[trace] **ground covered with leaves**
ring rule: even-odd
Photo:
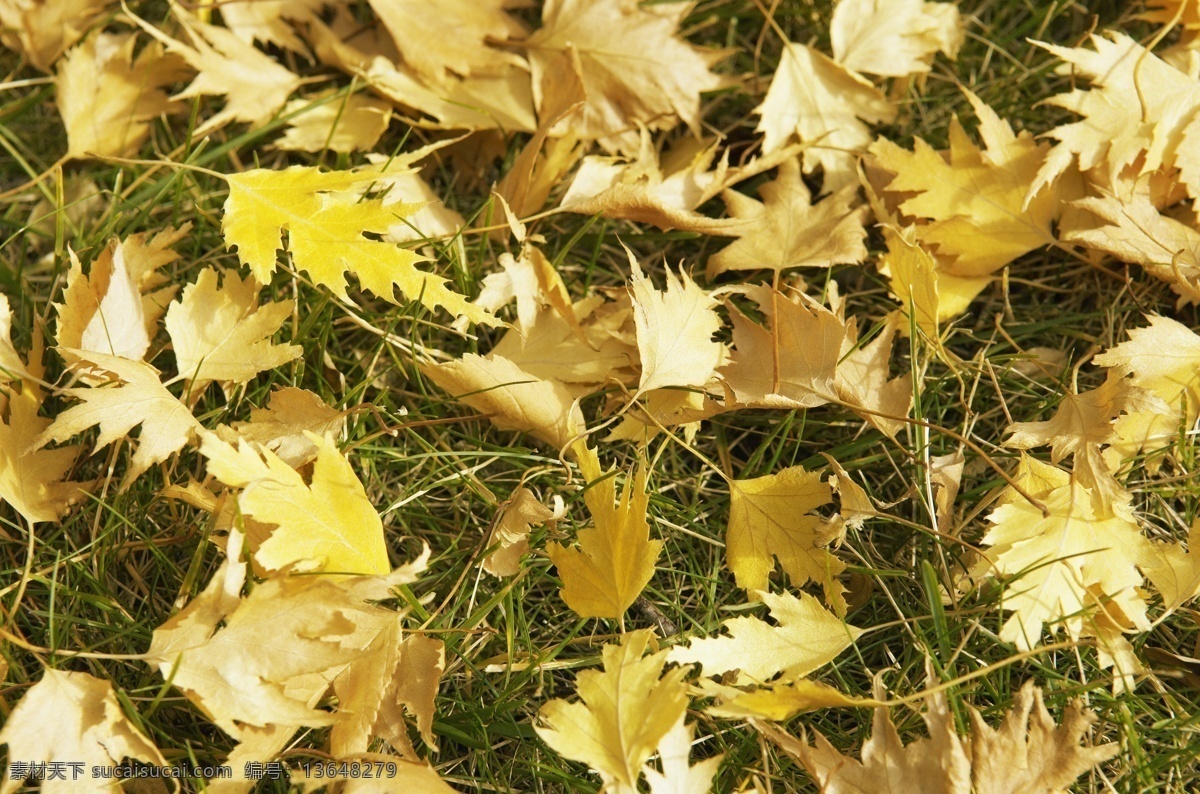
[[[806,0],[635,3],[631,0],[253,1],[210,3],[0,0],[0,218],[0,737],[7,759],[0,791],[136,791],[923,792],[1197,791],[1200,651],[1193,600],[1200,594],[1200,490],[1193,481],[1200,402],[1200,16],[1194,3]]]

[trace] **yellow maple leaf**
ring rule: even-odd
[[[270,338],[293,312],[294,302],[289,300],[258,305],[259,284],[251,277],[243,279],[234,271],[223,270],[222,283],[218,287],[218,271],[207,267],[184,290],[180,299],[168,308],[164,323],[171,338],[179,373],[190,381],[190,394],[199,396],[210,382],[216,381],[227,387],[233,384],[244,384],[261,372],[279,367],[299,357],[304,350],[298,345],[276,344]]]
[[[855,72],[846,68],[806,45],[785,41],[780,63],[773,77],[763,102],[755,111],[762,116],[756,130],[764,134],[763,151],[769,153],[783,148],[794,134],[805,145],[803,159],[804,171],[810,172],[820,165],[824,171],[823,189],[830,192],[857,181],[854,157],[871,143],[871,135],[865,122],[887,122],[895,118],[896,108],[876,87]]]
[[[882,137],[870,147],[877,163],[897,176],[885,187],[888,193],[917,194],[904,199],[899,206],[905,214],[919,219],[915,228],[918,239],[936,251],[947,274],[972,279],[987,276],[1024,253],[1055,242],[1050,223],[1058,213],[1058,199],[1050,192],[1039,195],[1026,205],[1026,196],[1048,149],[1027,132],[1016,134],[995,112],[971,92],[965,92],[980,122],[979,133],[987,148],[980,151],[956,120],[951,123],[949,150],[946,157],[918,138],[911,153]]]
[[[182,64],[177,58],[164,56],[162,47],[156,43],[146,47],[134,58],[135,34],[96,33],[67,53],[59,63],[56,76],[56,103],[68,135],[67,157],[77,159],[96,157],[127,157],[135,155],[149,136],[152,121],[176,107],[162,89],[179,78]]]
[[[634,794],[644,764],[661,740],[684,715],[687,707],[687,686],[683,679],[689,668],[675,668],[662,675],[667,655],[666,650],[642,656],[653,635],[652,630],[640,630],[623,634],[620,645],[605,645],[602,652],[604,672],[589,670],[577,674],[576,687],[581,702],[570,703],[561,699],[552,700],[541,707],[539,714],[543,724],[535,726],[538,735],[555,751],[567,758],[584,762],[598,771],[611,794]]]
[[[617,503],[615,478],[612,474],[602,475],[596,451],[577,442],[576,448],[581,471],[589,483],[583,497],[593,520],[593,526],[578,532],[578,549],[553,542],[546,547],[564,585],[561,594],[569,607],[582,617],[601,617],[622,620],[625,613],[653,576],[655,562],[661,551],[663,540],[650,540],[646,511],[649,497],[645,489],[646,477],[645,467],[641,466],[626,484]]]
[[[832,502],[832,490],[818,472],[810,472],[800,467],[790,467],[774,474],[746,480],[731,480],[729,484],[731,497],[729,522],[726,534],[726,556],[738,586],[750,590],[765,590],[776,560],[797,587],[811,581],[821,583],[826,601],[840,613],[845,613],[844,589],[837,578],[846,566],[827,547],[842,537],[844,529],[840,521],[809,514],[813,509]]]
[[[892,294],[905,306],[911,321],[934,346],[940,345],[940,323],[964,312],[974,298],[993,281],[990,276],[976,278],[956,276],[946,271],[937,260],[915,239],[919,234],[913,226],[900,231],[885,226],[884,235],[889,251],[878,261],[879,269],[889,277]]]
[[[579,116],[569,124],[582,139],[597,139],[605,150],[632,153],[639,148],[639,125],[651,130],[669,130],[681,120],[697,133],[700,128],[700,93],[721,88],[726,82],[708,69],[724,55],[700,50],[678,36],[676,28],[690,9],[690,3],[646,6],[615,0],[547,0],[542,9],[542,25],[524,43],[529,58],[535,87],[540,87],[547,69],[558,66],[561,53],[572,47],[578,55],[586,100]]]
[[[115,794],[124,790],[119,780],[93,780],[96,771],[118,767],[126,758],[161,767],[168,763],[152,741],[146,737],[124,713],[111,683],[82,672],[66,672],[47,668],[39,681],[27,690],[8,716],[0,733],[0,744],[8,744],[9,774],[0,786],[0,794],[11,794],[23,788],[23,780],[13,774],[12,762],[18,760],[30,764],[51,764],[69,770],[73,764],[81,764],[83,779],[77,779],[69,771],[61,778],[45,777],[40,789],[48,794],[66,794],[73,791],[108,792]]]
[[[720,372],[724,381],[733,392],[739,406],[789,409],[815,407],[836,399],[834,385],[837,367],[855,327],[799,291],[790,295],[768,287],[751,287],[740,290],[755,300],[769,321],[770,330],[752,321],[734,306],[729,308],[733,329],[733,350]]]
[[[722,702],[706,709],[705,713],[716,717],[738,719],[758,718],[781,722],[799,714],[826,708],[857,707],[875,707],[883,705],[880,701],[848,695],[831,686],[805,678],[793,680],[783,680],[770,686],[756,687],[746,691],[735,687],[722,685],[706,680],[701,680],[701,688],[706,694],[713,694],[720,698]]]
[[[925,2],[921,0],[841,0],[836,4],[830,23],[830,35],[834,59],[849,69],[880,76],[901,77],[929,72],[934,55],[940,50],[954,60],[965,36],[958,9],[953,3]]]
[[[228,486],[243,489],[237,500],[242,513],[260,522],[277,526],[254,551],[256,561],[268,570],[279,570],[292,564],[322,571],[362,574],[384,574],[391,570],[381,521],[349,463],[329,437],[309,437],[318,450],[311,483],[306,484],[300,474],[269,450],[259,450],[244,441],[234,447],[210,433],[204,434],[200,452],[208,459],[207,471]]]
[[[707,260],[707,274],[709,278],[730,270],[770,269],[777,272],[796,267],[829,267],[835,264],[858,264],[866,258],[864,219],[868,210],[866,206],[853,207],[859,186],[849,185],[815,204],[801,176],[799,161],[790,158],[781,163],[777,179],[759,187],[762,203],[734,190],[725,190],[722,196],[732,217],[749,221],[749,226],[736,228],[737,240]]]
[[[201,428],[189,409],[160,382],[158,371],[146,363],[99,353],[60,348],[61,356],[71,367],[88,370],[92,378],[104,382],[104,387],[62,389],[62,395],[78,399],[82,402],[57,414],[53,423],[34,439],[33,448],[39,448],[50,442],[61,442],[96,425],[101,429],[94,446],[98,449],[126,436],[138,425],[142,426],[137,447],[121,484],[122,489],[126,488],[152,464],[164,461],[182,448]]]
[[[1064,627],[1071,639],[1094,636],[1104,651],[1100,659],[1102,666],[1118,665],[1113,687],[1119,691],[1129,685],[1133,671],[1120,665],[1123,659],[1135,662],[1120,631],[1150,629],[1144,585],[1145,574],[1162,564],[1159,550],[1144,536],[1133,514],[1128,493],[1109,503],[1107,512],[1098,513],[1093,492],[1066,472],[1024,457],[1016,475],[1017,482],[1045,505],[1048,515],[1025,499],[1014,494],[988,517],[992,526],[981,542],[987,547],[975,573],[1007,577],[1001,598],[1004,610],[1012,612],[1001,631],[1000,638],[1026,651],[1039,642],[1045,625],[1055,632]]]
[[[24,363],[14,347],[11,336],[12,330],[12,310],[7,296],[0,292],[0,383],[22,379],[28,375]]]
[[[1178,321],[1158,315],[1146,315],[1150,326],[1130,330],[1128,340],[1095,357],[1094,363],[1108,368],[1123,376],[1130,376],[1133,385],[1148,391],[1164,403],[1155,410],[1136,410],[1117,418],[1113,426],[1120,440],[1111,447],[1122,459],[1142,451],[1152,452],[1170,446],[1178,436],[1181,423],[1190,427],[1200,413],[1200,336]],[[1161,461],[1151,459],[1147,465],[1155,471]]]
[[[717,676],[737,670],[736,685],[763,684],[781,673],[785,680],[797,679],[828,663],[854,642],[863,632],[823,608],[814,596],[803,593],[798,596],[758,591],[754,594],[764,602],[779,625],[774,626],[756,617],[744,616],[726,620],[722,625],[728,636],[692,640],[687,647],[677,646],[670,651],[667,660],[681,664],[700,663],[706,676]]]
[[[97,17],[114,0],[0,0],[0,42],[12,50],[22,52],[33,66],[47,72],[60,55],[82,38]]]
[[[461,359],[422,366],[422,373],[439,386],[467,405],[485,414],[499,429],[529,432],[558,450],[584,431],[585,427],[582,411],[571,393],[561,382],[537,378],[502,356],[492,354],[486,357],[466,353]]]
[[[677,278],[667,267],[665,291],[659,292],[643,273],[632,253],[627,251],[632,270],[631,291],[641,368],[638,394],[665,387],[703,387],[714,374],[724,355],[724,346],[713,338],[722,325],[715,310],[716,301],[682,270]]]
[[[345,270],[353,271],[364,288],[393,303],[395,286],[408,297],[432,309],[441,306],[476,323],[499,324],[498,320],[446,287],[446,280],[421,271],[414,266],[424,258],[388,242],[370,239],[363,234],[384,234],[411,206],[393,204],[386,207],[379,198],[360,201],[353,188],[371,183],[374,172],[323,172],[313,167],[294,166],[282,171],[256,169],[228,176],[230,192],[225,204],[222,228],[227,246],[238,250],[239,259],[261,283],[269,283],[276,266],[277,250],[282,246],[282,229],[288,231],[288,248],[296,268],[306,271],[314,282],[328,287],[343,300],[347,300]]]

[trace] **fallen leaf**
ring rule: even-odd
[[[275,343],[270,340],[286,319],[293,314],[294,301],[288,300],[258,305],[259,284],[251,277],[242,278],[234,271],[224,270],[218,287],[218,271],[207,267],[184,290],[180,299],[168,308],[164,324],[170,336],[179,372],[190,381],[189,396],[199,397],[210,382],[218,382],[224,387],[245,384],[261,372],[278,368],[300,356],[304,349],[297,345]]]
[[[641,465],[626,483],[618,503],[616,497],[615,475],[601,472],[596,451],[579,442],[576,447],[581,472],[587,481],[584,499],[594,525],[578,532],[577,548],[555,543],[547,544],[547,551],[563,582],[561,594],[568,606],[581,617],[602,617],[620,620],[651,578],[664,541],[650,539],[647,514],[646,469]]]
[[[0,383],[20,380],[29,376],[21,358],[15,349],[12,340],[12,312],[7,295],[0,293]]]
[[[1119,753],[1119,744],[1111,743],[1090,747],[1079,744],[1097,717],[1078,699],[1072,701],[1065,710],[1061,724],[1057,725],[1043,703],[1042,691],[1029,680],[1020,688],[998,729],[991,728],[976,708],[970,708],[972,732],[966,746],[972,764],[973,790],[978,794],[1057,794],[1069,790],[1078,777]]]
[[[700,663],[704,676],[717,676],[737,670],[737,685],[763,684],[781,673],[784,681],[800,678],[831,661],[852,644],[863,633],[822,607],[815,597],[804,593],[797,597],[787,593],[777,595],[766,591],[756,591],[754,595],[765,603],[779,626],[774,626],[756,617],[746,616],[729,619],[722,624],[728,636],[692,640],[687,647],[678,646],[670,650],[668,660],[679,664]]]
[[[584,670],[577,675],[576,688],[581,702],[570,703],[561,699],[551,700],[539,709],[542,725],[534,725],[538,735],[553,749],[564,757],[586,763],[599,773],[608,791],[614,794],[633,794],[643,766],[663,738],[684,717],[687,705],[686,668],[675,668],[662,675],[668,652],[662,651],[642,656],[653,635],[652,630],[639,630],[623,634],[620,645],[605,645],[602,652],[604,671]]]
[[[852,345],[838,364],[834,386],[838,397],[853,409],[859,411],[862,418],[892,438],[905,424],[913,399],[910,372],[890,379],[889,368],[893,343],[898,323],[898,315],[894,312],[885,322],[884,329],[867,344],[856,348]]]
[[[770,153],[783,148],[794,134],[804,145],[803,164],[805,172],[813,172],[819,165],[824,171],[823,190],[832,192],[857,181],[854,157],[871,143],[871,134],[865,123],[889,122],[895,117],[896,109],[879,90],[861,76],[805,45],[785,41],[780,62],[763,101],[755,111],[761,118],[756,130],[763,134],[763,152]]]
[[[124,790],[119,780],[88,783],[72,779],[70,764],[81,764],[83,780],[92,780],[97,772],[119,766],[127,758],[163,768],[167,763],[160,751],[123,712],[111,683],[82,672],[67,672],[46,668],[39,682],[29,688],[8,716],[0,733],[0,744],[8,744],[8,759],[33,764],[62,766],[66,771],[58,780],[44,772],[40,790],[49,794],[59,794],[84,790],[92,792],[120,792]],[[24,781],[10,773],[0,786],[0,794],[10,794],[22,788]]]
[[[731,497],[730,516],[726,536],[726,557],[738,586],[748,590],[765,590],[777,560],[796,588],[812,580],[822,585],[826,602],[842,615],[845,611],[844,590],[838,579],[846,565],[827,548],[841,538],[845,530],[838,520],[828,520],[809,512],[832,501],[831,489],[818,472],[810,472],[800,467],[790,467],[774,474],[746,480],[731,480],[729,484]]]
[[[282,171],[253,169],[228,176],[230,192],[225,204],[222,227],[227,247],[238,249],[238,257],[261,283],[268,284],[276,267],[277,250],[282,246],[281,230],[288,229],[288,248],[296,268],[307,272],[314,282],[328,287],[339,297],[347,301],[345,271],[353,271],[364,288],[393,303],[395,287],[432,310],[440,306],[457,315],[463,315],[478,323],[499,324],[494,318],[448,288],[445,279],[420,271],[415,266],[423,257],[387,242],[368,238],[363,234],[386,234],[399,216],[414,208],[398,204],[385,205],[379,198],[361,201],[352,188],[373,182],[373,170],[325,172],[313,167],[294,166]]]
[[[736,227],[737,240],[708,259],[707,274],[710,279],[725,271],[769,269],[777,272],[796,267],[830,267],[836,264],[858,264],[866,259],[864,220],[868,209],[865,205],[854,207],[858,185],[849,185],[815,204],[801,176],[799,162],[793,158],[781,163],[777,179],[759,187],[762,203],[734,190],[725,190],[722,196],[731,215],[749,222],[748,226]]]
[[[913,0],[838,0],[829,25],[834,60],[855,71],[888,77],[901,77],[929,72],[933,58],[939,50],[954,60],[965,37],[958,9],[954,4]]]
[[[949,151],[942,154],[917,137],[912,153],[882,137],[870,147],[877,164],[896,175],[884,192],[909,196],[899,203],[900,211],[918,220],[915,230],[918,240],[939,256],[940,269],[952,276],[977,279],[988,276],[1022,254],[1056,242],[1050,226],[1059,211],[1058,198],[1050,191],[1026,203],[1026,196],[1042,164],[1048,146],[1037,143],[1029,132],[1014,134],[1010,126],[971,92],[965,92],[980,122],[979,133],[987,149],[981,150],[974,144],[957,121],[951,122]]]
[[[559,450],[584,431],[585,427],[582,411],[571,393],[559,382],[537,378],[502,356],[492,354],[488,358],[466,353],[461,359],[422,366],[422,373],[461,402],[488,416],[498,429],[528,432]]]
[[[277,148],[288,151],[322,152],[326,150],[341,153],[370,150],[374,147],[388,127],[392,113],[391,105],[382,100],[360,94],[341,96],[331,93],[326,93],[289,101],[282,110],[282,115],[291,116],[290,124],[282,137],[274,143]]]
[[[57,87],[56,104],[67,132],[68,142],[66,158],[80,159],[135,156],[149,137],[152,121],[176,108],[162,88],[181,78],[182,64],[176,58],[164,56],[162,47],[156,43],[142,48],[135,60],[133,53],[137,37],[131,34],[96,33],[68,52],[58,65],[55,81]]]
[[[784,681],[768,687],[757,687],[747,692],[731,687],[718,687],[722,702],[705,710],[711,716],[730,719],[742,719],[755,718],[783,722],[796,715],[826,708],[861,707],[877,707],[885,704],[877,700],[847,695],[831,686],[804,678],[791,681]]]
[[[724,355],[724,346],[713,338],[722,325],[715,311],[716,301],[687,275],[681,271],[678,277],[666,268],[666,289],[660,293],[644,274],[631,252],[627,252],[632,270],[631,287],[638,346],[641,362],[641,375],[638,390],[639,395],[651,390],[672,386],[683,387],[703,387],[714,374]]]
[[[224,96],[226,101],[223,108],[198,125],[193,134],[203,135],[233,122],[244,122],[253,127],[262,127],[282,109],[288,98],[303,82],[298,76],[227,29],[200,22],[176,3],[171,9],[191,44],[172,38],[138,17],[131,15],[130,19],[165,47],[167,51],[177,55],[198,73],[191,83],[171,99],[191,99],[204,96]]]
[[[678,721],[660,740],[656,749],[661,761],[662,773],[648,766],[643,770],[652,794],[704,794],[711,791],[712,783],[723,757],[719,755],[705,759],[689,767],[689,762],[695,727],[694,723],[685,724],[685,715],[681,715]]]
[[[100,430],[94,448],[99,449],[126,436],[138,425],[142,425],[136,449],[120,485],[123,490],[152,465],[164,461],[182,448],[201,428],[189,409],[162,385],[157,370],[142,361],[132,361],[115,356],[60,347],[59,352],[70,367],[89,370],[95,379],[104,382],[104,387],[61,389],[62,396],[80,399],[81,403],[58,413],[53,423],[33,439],[32,448],[39,448],[51,442],[61,442],[98,424]]]
[[[112,4],[112,0],[0,0],[0,43],[11,49],[22,53],[34,67],[46,73],[61,54],[77,42],[85,33],[102,11]]]
[[[318,451],[311,482],[306,484],[300,474],[268,449],[258,449],[243,440],[235,447],[206,432],[199,451],[207,458],[207,471],[227,486],[242,489],[237,501],[241,512],[259,522],[277,525],[268,538],[253,550],[256,561],[270,572],[294,565],[310,570],[357,574],[385,574],[391,569],[380,519],[348,461],[340,453],[330,437],[309,436]]]
[[[325,0],[226,0],[219,5],[222,24],[248,45],[256,41],[276,46],[302,54],[306,53],[305,45],[295,32],[293,23],[304,24],[315,18],[325,5]]]
[[[345,432],[347,411],[339,411],[329,406],[316,394],[296,387],[283,387],[272,392],[266,408],[251,408],[249,421],[232,422],[231,428],[238,436],[271,451],[290,466],[297,469],[316,458],[318,449],[308,432],[320,438],[331,435],[336,439]]]
[[[614,0],[547,0],[542,9],[542,25],[523,43],[530,60],[535,91],[542,85],[546,71],[557,65],[561,53],[572,47],[578,55],[586,102],[578,116],[565,120],[580,138],[597,140],[605,150],[632,153],[639,147],[639,125],[651,130],[670,130],[681,120],[696,134],[700,129],[700,93],[724,87],[726,81],[708,70],[724,54],[696,49],[677,34],[677,27],[691,8],[691,3],[648,6]],[[538,107],[543,108],[543,96],[538,92]]]
[[[546,506],[527,488],[520,486],[513,493],[511,497],[499,506],[488,537],[485,543],[487,547],[497,546],[496,550],[486,557],[482,566],[485,571],[497,577],[514,576],[520,571],[520,561],[530,550],[528,536],[533,526],[552,525],[566,513],[559,499],[555,510]]]

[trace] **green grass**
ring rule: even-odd
[[[383,518],[393,562],[409,561],[426,543],[433,551],[429,570],[409,594],[421,627],[446,641],[447,661],[434,729],[441,749],[429,757],[449,782],[462,791],[569,792],[598,790],[595,775],[549,750],[531,729],[538,706],[554,697],[573,697],[575,672],[599,663],[600,647],[618,632],[612,621],[579,620],[562,602],[553,565],[539,551],[511,581],[489,577],[478,566],[494,510],[519,484],[567,499],[570,517],[554,530],[536,530],[533,545],[573,535],[587,517],[554,452],[479,419],[423,378],[406,344],[458,353],[488,351],[500,333],[482,328],[463,338],[414,304],[400,309],[358,292],[351,310],[321,291],[280,273],[263,297],[296,297],[301,308],[283,333],[304,343],[301,360],[260,377],[228,399],[211,386],[196,411],[204,426],[244,419],[280,385],[302,386],[352,413],[345,448]],[[40,524],[34,538],[7,507],[0,511],[0,619],[12,642],[0,643],[9,671],[0,692],[1,719],[48,665],[113,680],[127,711],[173,762],[220,763],[233,744],[136,655],[148,648],[152,631],[202,588],[221,561],[208,515],[160,495],[166,485],[204,478],[203,460],[190,448],[169,464],[153,468],[123,494],[116,486],[129,449],[121,443],[82,460],[72,478],[98,480],[96,489],[60,524]],[[943,455],[959,448],[950,434],[910,427],[893,443],[842,409],[825,407],[803,412],[747,411],[717,416],[698,435],[695,447],[732,477],[759,476],[793,464],[818,469],[831,454],[898,520],[870,520],[843,544],[854,606],[848,620],[869,632],[818,676],[851,694],[868,696],[877,670],[899,696],[924,687],[926,658],[949,681],[1014,655],[997,636],[1003,619],[995,586],[941,600],[1004,481],[971,452],[955,512],[960,543],[935,535],[923,497],[923,454]],[[1013,368],[1023,348],[1063,349],[1073,364],[1120,340],[1148,309],[1167,311],[1174,302],[1166,287],[1135,270],[1118,279],[1053,250],[1024,256],[956,322],[946,344],[959,363],[952,368],[919,341],[898,340],[894,371],[917,370],[919,418],[970,437],[1010,471],[1016,454],[998,446],[1008,423],[1048,418],[1069,384],[1030,379]],[[195,170],[93,162],[66,166],[95,180],[111,203],[105,214],[76,228],[63,220],[43,235],[29,229],[28,215],[38,197],[56,202],[53,179],[11,198],[0,214],[0,288],[13,303],[15,346],[26,351],[35,325],[49,326],[65,278],[67,245],[87,263],[110,238],[192,221],[171,276],[182,284],[207,265],[237,266],[219,234],[224,182]],[[1091,742],[1119,741],[1122,753],[1078,784],[1078,791],[1187,792],[1200,788],[1193,736],[1200,727],[1199,671],[1161,667],[1132,693],[1115,697],[1091,647],[1040,654],[952,689],[949,700],[962,730],[970,703],[996,723],[1024,679],[1035,678],[1056,716],[1070,699],[1084,696],[1100,718]],[[1147,33],[1120,3],[963,0],[969,35],[956,64],[939,59],[922,92],[908,91],[896,123],[879,131],[906,146],[916,137],[943,147],[952,115],[975,124],[960,85],[975,91],[1018,129],[1042,134],[1064,118],[1063,111],[1037,103],[1071,85],[1028,37],[1074,45],[1095,25]],[[665,643],[712,633],[745,601],[725,563],[722,543],[730,496],[721,476],[686,448],[660,439],[652,444],[652,534],[666,541],[654,579],[625,621],[626,628],[657,627]],[[573,295],[626,282],[625,243],[652,266],[681,264],[698,275],[721,241],[611,221],[556,214],[535,226]],[[701,3],[686,25],[696,42],[737,49],[720,70],[747,78],[742,87],[708,97],[704,120],[741,154],[755,141],[753,110],[779,57],[780,41],[757,4],[739,0]],[[6,90],[0,101],[0,190],[23,183],[51,165],[66,147],[48,85]],[[696,713],[701,755],[725,754],[714,791],[732,792],[754,783],[775,794],[816,790],[798,767],[747,727]],[[205,141],[190,140],[184,118],[158,124],[145,153],[222,171],[321,160],[279,154],[266,147],[280,125],[247,133],[236,127]],[[1135,494],[1139,514],[1160,537],[1183,537],[1197,511],[1194,485],[1178,478],[1148,483]],[[436,245],[435,268],[472,295],[504,249],[485,234]],[[883,278],[870,265],[835,267],[831,276],[867,328],[894,308]],[[869,711],[828,710],[796,718],[785,727],[820,730],[839,749],[856,752],[869,733]],[[828,50],[829,3],[782,0],[773,16],[788,37]],[[446,161],[431,175],[435,189],[466,216],[495,214],[483,185]],[[1185,610],[1133,641],[1141,653],[1156,648],[1191,656],[1200,639],[1192,615]],[[321,731],[298,733],[284,760],[320,758]],[[601,460],[627,470],[639,455],[633,445],[605,445]],[[908,739],[924,732],[916,712],[896,708],[892,715]],[[379,151],[419,143],[394,123]],[[10,52],[0,57],[8,80],[32,76]],[[496,673],[484,668],[506,655],[530,664]],[[1098,384],[1095,368],[1082,367],[1079,386]],[[1188,462],[1195,453],[1190,435],[1176,453]],[[510,139],[502,173],[524,141]],[[159,341],[157,365],[172,366]],[[347,158],[325,157],[325,165],[347,166]],[[751,194],[767,175],[739,187]]]

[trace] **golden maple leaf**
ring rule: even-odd
[[[1029,132],[1014,134],[1010,126],[972,92],[965,92],[980,121],[979,133],[987,149],[982,151],[971,141],[957,121],[951,123],[949,152],[944,156],[917,137],[912,153],[881,137],[870,148],[877,164],[896,175],[884,191],[908,196],[898,205],[902,212],[919,220],[915,228],[918,239],[937,253],[947,274],[972,279],[987,276],[1022,254],[1055,241],[1050,226],[1058,211],[1058,199],[1050,192],[1039,195],[1026,205],[1026,197],[1043,161],[1048,146],[1037,143]]]
[[[864,218],[869,209],[865,206],[853,207],[859,186],[850,184],[815,204],[801,176],[799,161],[790,158],[781,163],[777,179],[758,188],[762,203],[734,190],[725,190],[722,195],[732,217],[749,221],[749,226],[735,228],[738,240],[708,259],[707,274],[709,278],[730,270],[770,269],[777,272],[796,267],[829,267],[835,264],[858,264],[866,258]]]
[[[372,183],[375,171],[324,172],[312,167],[294,166],[282,171],[255,169],[228,176],[230,190],[224,209],[222,228],[227,246],[238,250],[239,259],[261,283],[269,283],[282,242],[281,231],[288,231],[288,248],[296,268],[306,271],[315,283],[329,287],[340,298],[347,301],[345,271],[353,271],[364,288],[394,303],[394,287],[431,309],[441,306],[476,323],[499,324],[495,318],[446,287],[446,280],[421,271],[414,266],[424,258],[391,243],[367,238],[364,234],[384,234],[411,206],[394,204],[387,206],[378,198],[361,201],[354,188]]]
[[[269,571],[297,565],[320,571],[382,575],[391,570],[381,521],[361,483],[330,437],[309,437],[318,449],[311,482],[306,484],[300,474],[269,450],[259,449],[242,440],[235,448],[209,432],[204,434],[200,452],[207,458],[207,471],[228,486],[242,489],[237,501],[242,512],[260,523],[276,525],[269,535],[254,546],[255,560]]]
[[[681,664],[700,663],[704,676],[717,676],[737,670],[737,685],[762,684],[782,673],[783,680],[798,679],[831,661],[857,639],[863,632],[823,608],[815,597],[802,593],[799,597],[786,593],[780,595],[758,590],[755,595],[767,605],[778,626],[773,626],[757,617],[745,616],[726,620],[722,625],[728,636],[692,640],[688,646],[677,646],[670,651],[667,660]]]
[[[748,691],[735,687],[718,684],[710,680],[702,679],[699,686],[705,695],[712,695],[719,698],[721,702],[706,709],[705,713],[715,717],[731,719],[743,719],[756,718],[777,721],[784,721],[798,714],[828,708],[881,706],[885,704],[873,699],[850,696],[831,686],[805,678],[792,680],[783,679],[771,685],[752,688]]]
[[[233,384],[244,384],[261,372],[277,368],[299,357],[304,350],[299,345],[275,344],[270,338],[293,312],[294,301],[288,300],[258,305],[259,284],[250,275],[243,279],[234,271],[224,270],[220,287],[216,269],[206,268],[184,290],[180,300],[168,307],[164,324],[171,338],[179,373],[190,381],[190,394],[199,396],[208,384],[215,381],[227,388]]]
[[[570,703],[561,699],[552,700],[541,707],[538,714],[543,724],[535,726],[538,735],[561,756],[586,763],[598,772],[611,794],[634,794],[644,764],[661,740],[684,716],[687,705],[687,686],[683,679],[689,668],[675,668],[662,675],[668,652],[662,651],[642,656],[653,635],[652,630],[641,630],[623,634],[620,645],[606,645],[602,650],[604,672],[587,670],[577,674],[576,687],[581,702]]]
[[[111,769],[129,758],[160,767],[168,765],[161,752],[124,713],[111,683],[82,672],[69,672],[46,668],[40,680],[25,692],[0,729],[0,744],[8,744],[8,758],[29,764],[80,765],[87,780],[99,769]],[[123,790],[119,781],[76,782],[69,773],[61,779],[47,778],[40,788],[48,794],[62,794],[83,789],[114,794]],[[22,788],[23,780],[10,774],[0,786],[0,793],[9,794]]]
[[[639,467],[622,491],[620,501],[616,501],[615,477],[601,472],[596,451],[578,442],[575,447],[581,471],[588,483],[583,497],[593,520],[593,526],[579,531],[577,549],[553,542],[546,547],[564,585],[560,593],[568,606],[582,617],[602,617],[622,620],[625,612],[649,582],[664,541],[650,539],[647,512],[649,496],[645,489],[646,473],[644,465]]]
[[[832,490],[818,472],[810,472],[800,467],[791,467],[773,474],[746,480],[731,480],[729,484],[731,497],[730,514],[726,537],[726,557],[738,586],[750,590],[765,590],[776,560],[797,587],[811,581],[821,583],[826,601],[841,614],[845,613],[844,589],[837,578],[846,566],[827,548],[845,534],[840,520],[827,520],[809,512],[832,501]]]
[[[561,53],[572,47],[578,56],[586,101],[578,116],[569,123],[580,138],[597,140],[605,150],[633,153],[639,146],[639,125],[651,130],[669,130],[681,120],[697,133],[700,128],[700,93],[724,87],[725,81],[708,69],[723,53],[702,51],[679,37],[676,30],[692,3],[646,6],[615,0],[547,0],[542,9],[542,25],[525,42],[535,87],[541,85],[547,69],[558,66]]]
[[[965,37],[958,9],[954,4],[919,0],[841,0],[835,5],[830,24],[830,36],[834,60],[855,71],[882,76],[899,77],[929,72],[935,54],[940,50],[953,60]]]

